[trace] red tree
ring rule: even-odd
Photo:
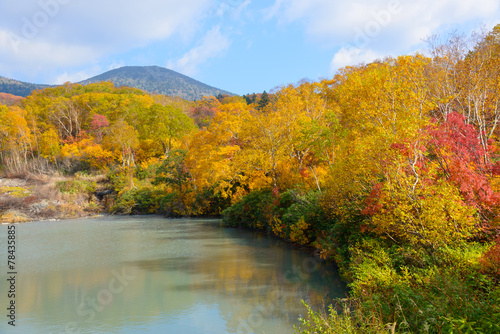
[[[98,141],[99,143],[102,139],[103,130],[110,125],[106,117],[106,116],[98,114],[94,114],[93,118],[90,124],[90,129],[95,135],[97,143]]]

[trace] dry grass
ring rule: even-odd
[[[16,197],[4,194],[3,194],[1,195],[0,196],[0,211],[5,211],[11,209],[22,207],[24,206],[23,203],[23,198]]]
[[[18,192],[26,190],[26,196],[20,197],[10,193],[0,194],[0,220],[11,222],[17,221],[74,218],[102,212],[102,207],[93,194],[83,193],[72,193],[61,192],[58,182],[65,181],[77,180],[95,183],[104,183],[109,179],[104,175],[98,175],[94,176],[78,174],[73,177],[68,177],[57,174],[45,174],[18,173],[8,175],[16,177],[0,179],[0,187],[17,189]]]
[[[77,173],[75,176],[77,180],[88,181],[88,182],[103,183],[109,180],[107,176],[103,174],[95,175],[91,175],[81,174]]]
[[[32,190],[34,195],[40,198],[46,199],[49,201],[59,201],[63,200],[63,196],[59,189],[55,187],[55,181],[54,183],[40,184],[33,186],[33,190]]]

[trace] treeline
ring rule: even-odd
[[[252,101],[252,97],[210,97],[196,103],[162,96],[150,96],[136,89],[116,88],[111,84],[68,85],[35,92],[18,106],[0,108],[1,159],[5,173],[42,172],[73,172],[106,173],[118,194],[109,209],[122,213],[165,213],[169,215],[223,215],[225,224],[261,229],[303,246],[314,247],[321,257],[335,259],[352,288],[351,301],[354,310],[339,316],[334,312],[327,317],[331,332],[383,333],[388,325],[397,332],[428,333],[494,333],[500,331],[500,244],[498,219],[500,176],[499,148],[500,92],[500,26],[477,38],[469,48],[466,39],[458,37],[432,47],[430,56],[417,55],[400,57],[342,69],[330,80],[289,85]],[[317,331],[324,325],[321,315],[311,313],[312,320],[299,331],[306,333]]]

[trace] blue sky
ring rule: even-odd
[[[208,84],[238,94],[259,92],[306,79],[314,80],[332,77],[339,67],[425,50],[422,40],[433,34],[445,36],[454,30],[469,35],[472,31],[489,30],[500,21],[500,2],[496,0],[278,0],[267,1],[247,0],[138,0],[0,0],[0,75],[28,82],[51,83],[76,82],[115,68],[128,65],[157,65],[172,69]]]

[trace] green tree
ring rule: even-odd
[[[265,91],[264,91],[261,96],[258,105],[258,109],[262,110],[263,109],[269,104],[270,100],[268,93]]]
[[[181,111],[181,110],[171,106],[163,106],[159,104],[153,104],[149,109],[145,110],[141,118],[142,119],[140,127],[141,131],[141,137],[154,140],[161,144],[162,149],[165,158],[168,158],[173,146],[173,141],[181,138],[195,129],[194,121]]]

